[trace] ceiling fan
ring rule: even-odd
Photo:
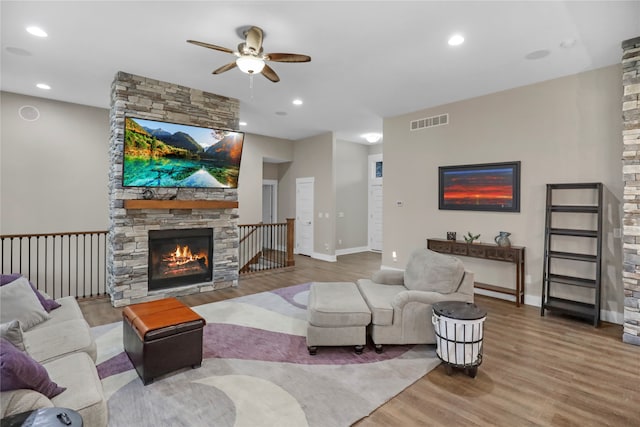
[[[311,61],[310,56],[300,54],[282,53],[263,53],[263,49],[262,45],[264,34],[262,29],[256,26],[252,26],[243,32],[245,38],[245,42],[239,44],[236,51],[223,47],[203,42],[192,40],[187,40],[187,42],[200,46],[232,54],[238,57],[236,60],[213,71],[212,74],[220,74],[237,67],[242,71],[251,75],[260,73],[274,83],[280,81],[279,77],[276,73],[265,61],[297,63],[298,62],[307,62]]]

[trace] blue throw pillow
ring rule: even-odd
[[[52,398],[63,392],[67,388],[58,386],[55,382],[51,381],[46,369],[27,354],[19,350],[10,342],[4,338],[0,338],[0,390],[5,391],[21,389],[31,389],[39,392],[49,398]]]

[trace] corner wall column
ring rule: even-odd
[[[623,97],[622,101],[623,131],[623,168],[624,190],[623,245],[624,258],[623,263],[624,307],[624,318],[623,341],[635,345],[640,345],[640,36],[622,42],[623,55],[622,62]]]

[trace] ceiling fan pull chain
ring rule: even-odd
[[[253,101],[254,96],[253,87],[253,74],[249,74],[250,84],[250,97]]]

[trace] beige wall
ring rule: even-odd
[[[276,163],[264,163],[263,161],[263,179],[268,180],[278,180],[279,178],[279,173],[278,164]]]
[[[284,215],[291,218],[295,217],[295,194],[296,178],[311,177],[315,178],[314,187],[314,248],[315,256],[324,259],[332,259],[335,255],[335,170],[334,163],[335,141],[332,133],[326,133],[321,135],[300,140],[295,142],[293,163],[280,166],[282,177],[279,188],[279,215]],[[323,218],[318,218],[321,213]]]
[[[336,184],[335,196],[336,200],[336,233],[335,246],[337,250],[347,251],[351,249],[366,247],[368,239],[367,233],[368,221],[368,186],[367,175],[369,147],[365,145],[341,140],[337,140],[335,156]]]
[[[0,233],[5,234],[106,230],[108,226],[109,110],[3,92],[0,99],[2,124],[0,146]],[[240,223],[256,223],[262,219],[262,195],[263,159],[267,158],[273,161],[291,161],[293,157],[293,141],[246,133],[244,142],[238,193]],[[34,105],[41,111],[39,120],[32,122],[23,121],[18,115],[18,108],[23,105]]]
[[[426,237],[444,238],[446,231],[457,231],[459,236],[469,231],[481,234],[480,241],[491,242],[500,229],[511,232],[512,244],[526,247],[527,274],[532,282],[526,285],[526,299],[529,304],[540,304],[543,257],[545,206],[545,184],[567,182],[603,182],[607,189],[606,196],[602,308],[614,312],[623,312],[621,240],[613,237],[613,228],[620,228],[622,194],[621,165],[621,73],[618,65],[450,104],[384,120],[384,243],[383,266],[403,267],[410,249],[426,246]],[[438,209],[438,166],[509,161],[522,161],[521,213],[442,211]],[[514,273],[511,265],[464,258],[465,265],[477,273],[477,280],[498,284],[514,284]],[[449,112],[450,125],[409,132],[409,121]],[[398,262],[394,264],[390,253],[395,250],[398,254]],[[395,200],[404,200],[404,207],[395,207]]]
[[[107,230],[108,225],[108,189],[107,184],[109,157],[109,119],[108,110],[10,93],[1,92],[0,173],[0,234],[42,233]],[[41,112],[38,120],[29,122],[19,118],[18,109],[24,105],[32,105]]]
[[[239,224],[254,224],[262,221],[262,181],[264,177],[263,167],[265,158],[275,161],[290,162],[293,158],[293,141],[246,133],[243,146],[243,153],[238,187],[239,219]],[[281,214],[279,209],[278,215],[280,221]],[[280,193],[280,185],[278,185],[278,193]]]

